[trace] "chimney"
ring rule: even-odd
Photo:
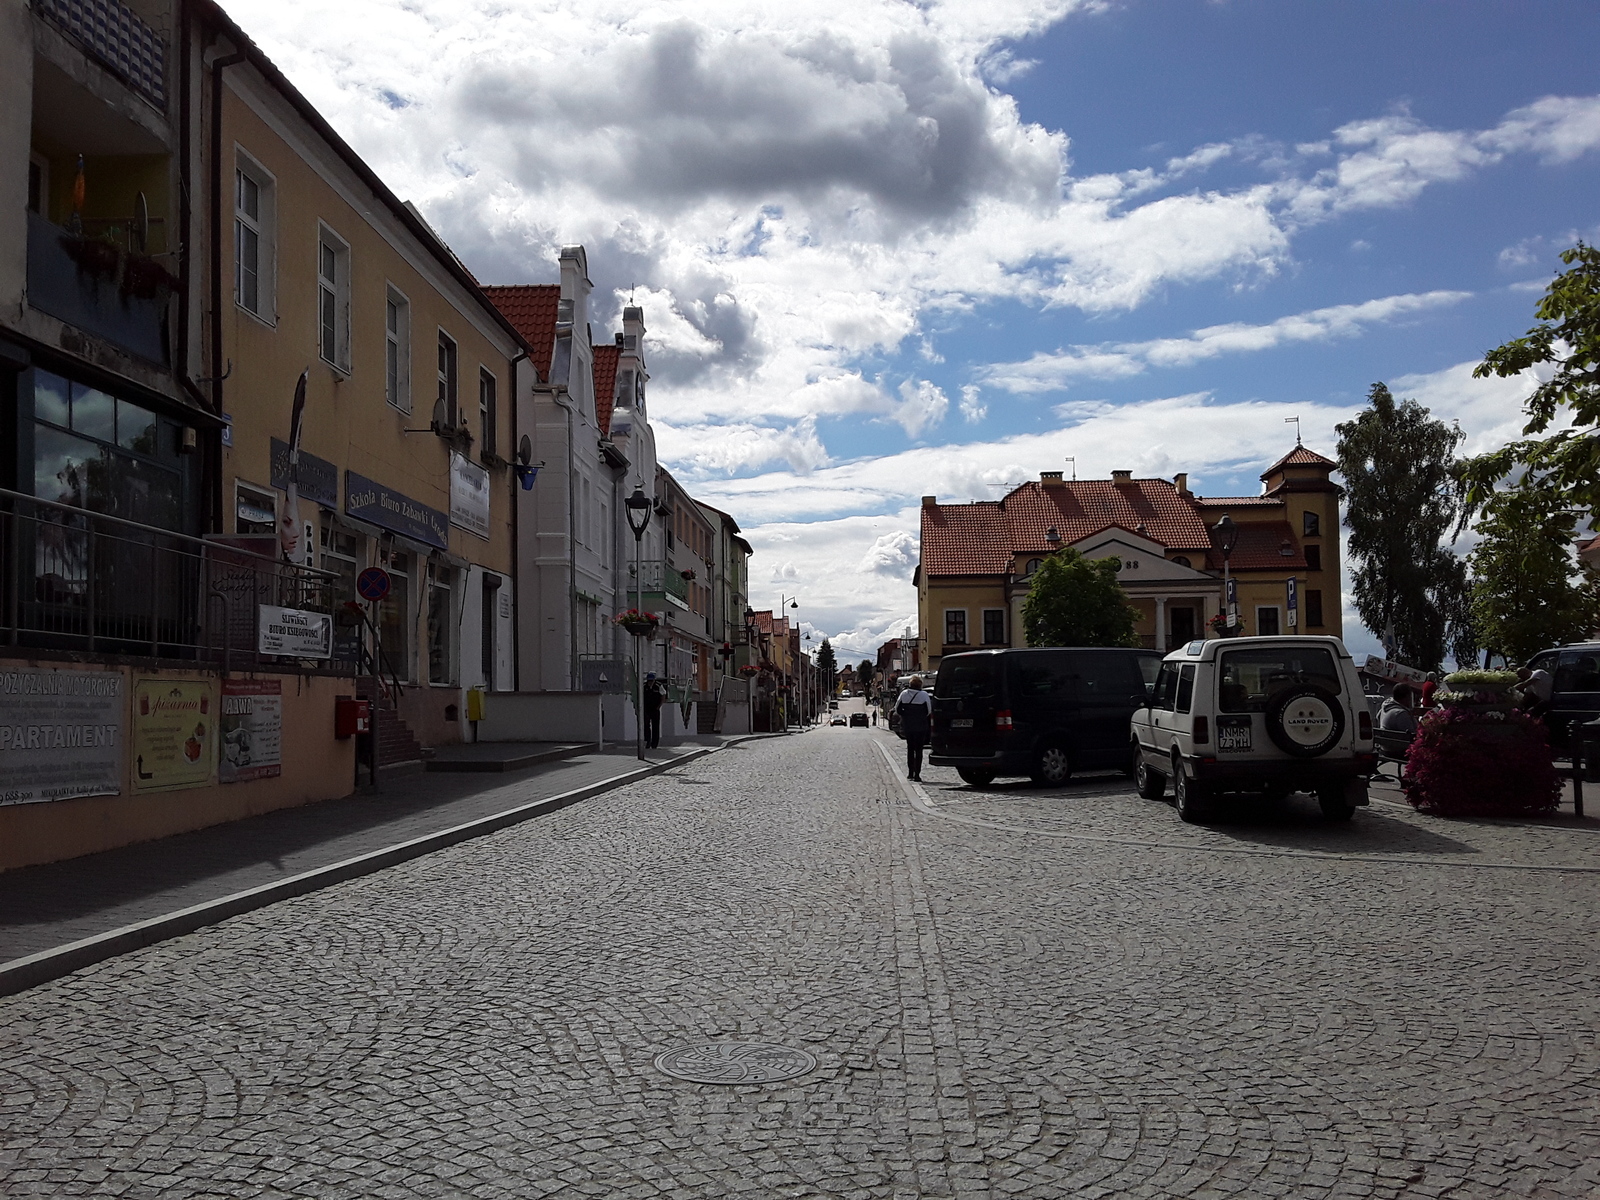
[[[1132,480],[1132,474],[1131,470],[1113,470],[1112,475],[1113,483],[1119,487],[1131,484]]]
[[[1176,491],[1181,495],[1188,496],[1187,473],[1176,473],[1174,476],[1174,483]]]
[[[1040,481],[1042,485],[1048,487],[1063,486],[1063,472],[1059,471],[1041,471]]]
[[[930,495],[926,495],[921,498],[922,507],[927,508],[936,507],[937,503],[936,496]]]

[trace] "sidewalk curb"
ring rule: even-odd
[[[720,746],[700,748],[666,762],[639,768],[563,793],[535,800],[494,814],[229,895],[0,964],[0,997],[15,994],[89,966],[288,899],[373,873],[450,846],[554,812],[588,798],[673,769],[749,739],[739,737]]]

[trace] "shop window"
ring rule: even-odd
[[[1321,590],[1308,590],[1304,594],[1306,625],[1310,627],[1320,627],[1324,626],[1322,595]]]
[[[318,308],[319,352],[324,361],[344,373],[349,373],[350,250],[348,245],[324,225],[319,231],[318,248]]]
[[[277,526],[276,494],[270,490],[254,486],[237,480],[235,486],[235,532],[239,534],[274,534]]]
[[[1320,545],[1307,545],[1303,548],[1308,570],[1319,572],[1322,568],[1320,549]]]
[[[441,564],[431,568],[427,594],[427,634],[428,680],[431,684],[446,685],[456,683],[453,637],[455,626],[453,619],[451,578],[454,569]]]
[[[1307,510],[1303,512],[1303,537],[1320,536],[1320,515],[1316,512]]]
[[[364,539],[359,535],[342,531],[334,527],[330,521],[324,521],[320,533],[321,554],[319,567],[338,576],[334,588],[334,601],[340,603],[356,599],[355,582],[359,569]]]
[[[1005,609],[985,609],[983,615],[983,640],[985,644],[991,645],[1004,644],[1006,640],[1005,631]]]
[[[961,645],[967,643],[967,615],[965,610],[945,610],[945,645]]]
[[[412,412],[410,369],[411,327],[410,305],[406,297],[391,285],[387,290],[385,309],[385,400],[393,407],[404,413]]]
[[[416,676],[412,647],[413,627],[410,593],[412,584],[413,558],[409,553],[391,550],[381,554],[382,564],[390,575],[391,587],[389,594],[379,607],[379,628],[386,670],[393,670],[402,681],[412,682]]]
[[[481,675],[484,687],[492,691],[495,686],[495,667],[497,643],[497,614],[500,589],[505,581],[498,575],[486,571],[482,578],[481,611]]]

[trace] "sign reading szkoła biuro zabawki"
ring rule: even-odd
[[[45,802],[81,796],[118,795],[122,790],[124,739],[124,677],[116,671],[30,668],[0,671],[0,805]]]
[[[439,549],[448,549],[449,518],[443,513],[353,471],[346,470],[346,511],[349,515]]]
[[[134,682],[130,741],[134,767],[132,785],[135,792],[172,790],[209,785],[215,773],[217,753],[216,723],[217,701],[215,680],[141,677]]]

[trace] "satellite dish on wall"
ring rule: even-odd
[[[447,431],[449,426],[447,409],[444,400],[441,398],[436,400],[432,412],[431,425],[434,432]]]
[[[520,440],[517,452],[517,461],[525,467],[531,463],[532,445],[530,437],[525,433]]]

